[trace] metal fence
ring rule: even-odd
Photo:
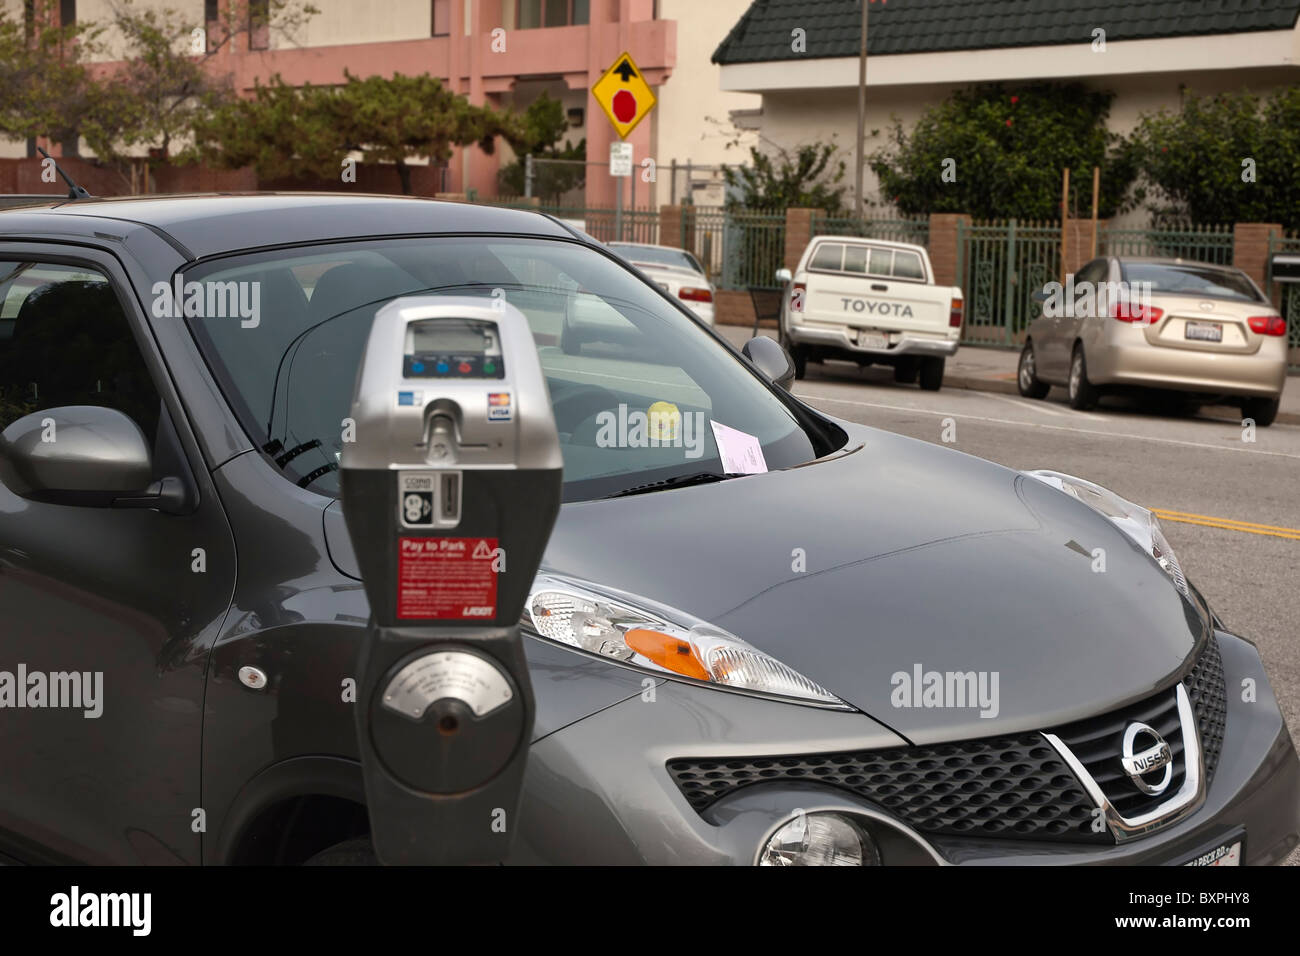
[[[962,287],[965,300],[964,340],[972,343],[1008,346],[1022,344],[1028,324],[1041,314],[1041,306],[1031,298],[1032,293],[1059,276],[1061,225],[1051,222],[1011,220],[958,222],[958,283]]]
[[[929,240],[929,219],[917,219],[885,218],[877,219],[860,219],[849,217],[830,217],[817,215],[813,220],[813,235],[839,235],[863,237],[926,246]]]
[[[1300,368],[1300,283],[1274,283],[1270,275],[1268,292],[1271,296],[1276,294],[1280,310],[1287,320],[1289,333],[1289,363],[1293,369]],[[1300,231],[1291,231],[1282,236],[1271,237],[1269,246],[1270,260],[1273,254],[1282,253],[1300,254]]]
[[[1231,225],[1187,225],[1164,229],[1129,229],[1111,228],[1098,230],[1099,253],[1104,255],[1176,257],[1221,265],[1233,265],[1233,233]]]

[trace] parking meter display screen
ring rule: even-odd
[[[494,325],[485,322],[440,320],[410,323],[407,330],[403,374],[407,378],[457,379],[461,378],[502,379],[505,375],[497,331]]]

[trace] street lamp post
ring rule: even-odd
[[[858,89],[857,132],[855,147],[855,202],[856,214],[859,219],[864,218],[865,208],[863,193],[864,167],[865,117],[867,52],[867,33],[869,0],[859,0],[862,9],[861,18]]]

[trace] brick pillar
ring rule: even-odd
[[[1066,226],[1067,249],[1066,254],[1066,273],[1076,273],[1094,257],[1093,248],[1094,227],[1091,219],[1068,219]],[[1110,220],[1099,220],[1097,224],[1098,242],[1098,255],[1100,255],[1100,231],[1108,227]]]
[[[806,208],[788,208],[786,212],[786,227],[784,265],[786,269],[794,270],[812,238],[814,216],[818,210]]]
[[[665,205],[660,206],[659,221],[659,244],[676,248],[683,247],[683,233],[682,229],[683,217],[683,207],[676,205]]]
[[[1233,234],[1233,264],[1244,271],[1263,288],[1267,288],[1268,274],[1270,237],[1283,234],[1282,225],[1270,223],[1235,223]]]
[[[956,286],[961,283],[957,273],[959,260],[958,237],[958,222],[970,223],[970,216],[963,214],[938,214],[932,213],[929,218],[929,229],[928,252],[935,275],[935,284],[942,286]]]

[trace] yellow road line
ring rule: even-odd
[[[1189,513],[1159,509],[1151,509],[1162,520],[1221,529],[1294,540],[1300,540],[1300,529],[1290,528]]]

